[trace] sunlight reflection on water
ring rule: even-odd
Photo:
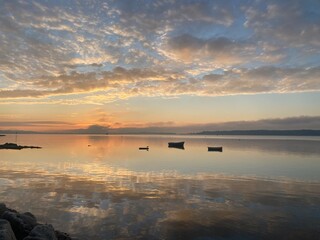
[[[167,149],[167,141],[182,139],[181,136],[67,136],[24,135],[18,139],[26,144],[39,145],[45,147],[41,150],[1,151],[0,182],[0,198],[10,207],[22,211],[31,211],[38,217],[39,221],[52,223],[56,228],[70,233],[80,239],[245,239],[282,239],[286,237],[293,239],[319,239],[320,219],[319,145],[320,141],[265,139],[260,140],[240,139],[187,138],[185,150]],[[208,153],[205,148],[212,143],[224,146],[224,153]],[[139,151],[138,146],[150,146],[150,152]]]

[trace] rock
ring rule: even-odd
[[[58,240],[72,240],[72,238],[66,233],[55,230],[55,234]]]
[[[8,210],[5,204],[4,203],[0,203],[0,218],[4,212],[7,211],[8,211]]]
[[[36,218],[33,214],[29,212],[25,212],[24,215],[27,215],[31,217],[36,220]]]
[[[7,220],[3,219],[0,219],[0,240],[16,240],[15,234],[14,234],[10,224]]]
[[[19,215],[22,220],[23,220],[25,225],[29,225],[33,227],[37,225],[37,220],[35,216],[31,213],[29,212],[25,212],[27,213],[19,214]]]
[[[17,211],[13,209],[7,208],[5,204],[4,203],[0,203],[0,218],[4,212],[7,211],[13,212],[17,213]]]
[[[13,209],[7,208],[4,203],[0,203],[0,240],[72,240],[76,240],[72,238],[67,234],[54,229],[51,225],[43,225],[38,223],[36,218],[31,212],[26,212],[22,214]]]
[[[53,229],[52,225],[38,225],[34,228],[33,228],[29,235],[25,238],[22,240],[58,240],[55,234],[54,227]]]
[[[36,219],[28,214],[22,214],[14,212],[9,211],[5,211],[2,215],[2,218],[5,219],[10,222],[12,229],[15,234],[17,240],[21,240],[28,236],[31,231],[36,225]]]

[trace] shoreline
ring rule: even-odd
[[[20,213],[14,209],[8,208],[5,203],[0,203],[0,239],[5,240],[34,240],[38,239],[47,240],[76,240],[66,233],[57,230],[50,224],[44,224],[38,223],[36,218],[31,212]]]

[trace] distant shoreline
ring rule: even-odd
[[[192,135],[239,135],[260,136],[320,136],[320,130],[232,130],[230,131],[205,131],[197,133],[193,133]]]
[[[0,131],[0,136],[7,136],[3,134],[48,134],[52,135],[56,134],[77,135],[88,135],[88,134],[105,136],[112,135],[208,135],[223,136],[236,135],[240,136],[244,135],[251,136],[320,136],[320,130],[304,129],[299,130],[239,130],[217,131],[206,131],[191,133],[173,133],[165,132],[167,133],[155,132],[148,132],[144,131],[138,132],[112,132],[108,133],[86,132],[79,133],[75,132],[44,132],[22,131],[9,131],[11,130],[6,131],[4,130]]]

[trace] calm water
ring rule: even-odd
[[[320,239],[320,138],[247,137],[136,136],[88,135],[18,135],[18,145],[39,145],[44,149],[0,150],[0,199],[10,207],[22,211],[31,211],[37,216],[39,221],[52,223],[56,229],[68,232],[79,239],[223,239]],[[167,148],[168,141],[180,141],[185,140],[185,150]],[[223,146],[223,153],[215,152],[207,152],[207,146]],[[0,138],[0,142],[15,142],[15,135],[9,135]],[[150,146],[150,151],[138,151],[140,146]]]

